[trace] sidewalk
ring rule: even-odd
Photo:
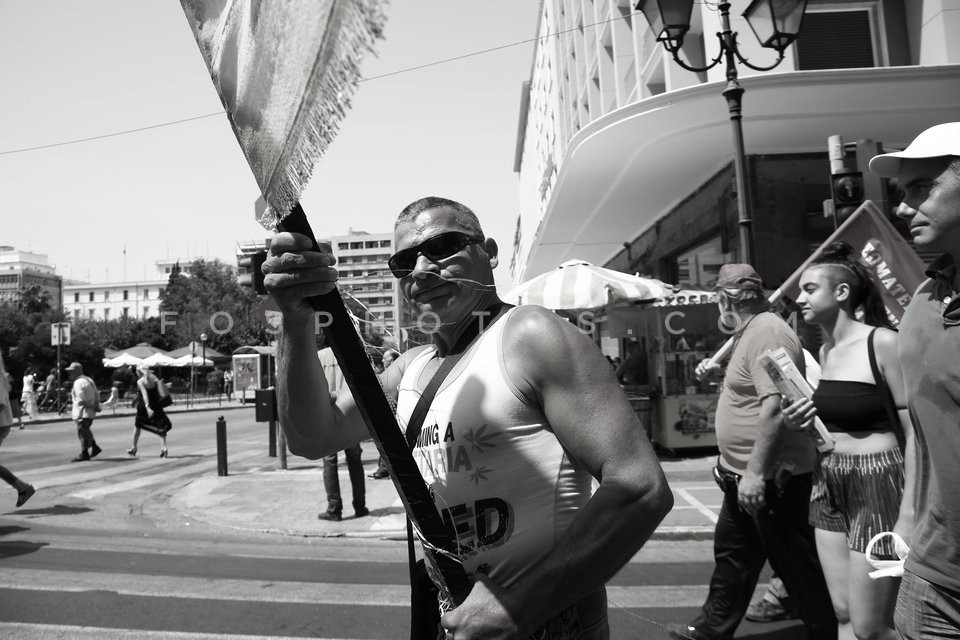
[[[312,462],[290,455],[288,470],[260,470],[221,477],[209,476],[197,479],[171,497],[171,505],[186,516],[210,524],[227,528],[308,537],[371,537],[385,539],[404,539],[406,534],[404,510],[392,481],[388,479],[376,480],[366,477],[366,505],[371,514],[362,518],[353,517],[350,484],[342,454],[339,467],[341,491],[344,499],[343,521],[337,522],[321,521],[316,516],[326,505],[320,461]],[[654,535],[655,539],[712,539],[721,494],[713,482],[711,469],[715,463],[715,455],[697,452],[696,457],[682,458],[662,457],[661,462],[675,496],[675,506]],[[376,470],[378,454],[373,442],[365,442],[362,457],[366,476]]]
[[[246,404],[242,404],[236,396],[231,402],[223,398],[219,401],[217,397],[195,397],[188,407],[186,398],[177,395],[174,400],[174,404],[165,409],[165,413],[174,414],[188,412],[204,412],[223,411],[237,409],[251,409],[255,407],[251,397]],[[40,412],[36,418],[22,421],[25,426],[72,421],[70,409],[68,406],[66,411],[59,415],[55,412]],[[136,415],[136,411],[131,405],[131,399],[128,395],[113,408],[105,408],[98,415],[98,419]]]

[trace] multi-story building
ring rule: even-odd
[[[11,246],[0,246],[0,301],[17,301],[22,290],[35,286],[48,295],[50,306],[59,311],[62,297],[63,283],[61,276],[57,275],[54,267],[50,265],[46,254],[42,254],[18,250]]]
[[[64,286],[63,299],[63,307],[68,320],[103,320],[107,321],[125,317],[137,319],[144,319],[159,316],[160,294],[167,284],[168,278],[154,280],[101,283],[74,283]]]
[[[542,0],[531,77],[525,88],[515,166],[520,178],[520,212],[511,267],[515,282],[526,280],[575,258],[623,271],[708,285],[717,264],[743,255],[738,234],[738,214],[733,135],[726,103],[721,94],[726,84],[724,64],[698,74],[683,69],[664,50],[633,0]],[[931,124],[960,118],[960,8],[949,0],[809,0],[798,40],[786,50],[783,62],[774,70],[760,73],[738,64],[743,96],[746,184],[752,199],[753,261],[770,285],[783,281],[833,229],[833,221],[823,216],[823,201],[830,198],[827,138],[836,134],[848,142],[872,140],[888,149],[900,148]],[[698,2],[680,56],[696,65],[714,59],[719,52],[717,3]],[[734,0],[731,15],[741,54],[757,66],[775,62],[776,52],[761,47],[741,14],[749,2]]]
[[[387,260],[393,252],[393,233],[372,234],[350,229],[347,235],[331,237],[328,241],[337,260],[340,287],[345,297],[351,297],[366,308],[378,324],[377,329],[386,338],[391,338],[396,345],[402,345],[407,334],[401,306],[401,297],[396,282],[387,265]]]
[[[152,279],[94,283],[71,282],[63,287],[63,309],[69,320],[112,320],[125,317],[143,319],[159,316],[161,293],[168,283],[170,273],[178,268],[183,275],[190,275],[195,259],[164,259],[156,261],[156,272]]]

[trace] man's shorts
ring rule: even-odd
[[[904,476],[902,451],[898,448],[873,454],[859,455],[830,453],[825,455],[815,469],[809,516],[810,525],[822,530],[846,533],[848,546],[852,550],[864,553],[868,542],[877,533],[891,531],[898,517],[903,493]],[[897,559],[891,538],[885,537],[874,546],[874,555],[888,559]]]

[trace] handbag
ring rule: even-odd
[[[169,393],[163,380],[159,378],[157,388],[160,406],[164,408],[171,406],[173,403],[172,397]]]
[[[874,345],[874,335],[877,329],[873,329],[868,336],[868,357],[873,375],[884,405],[885,410],[892,429],[893,429],[900,447],[901,451],[905,451],[906,443],[906,437],[895,406],[891,392],[879,368],[876,357]]]

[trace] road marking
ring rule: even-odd
[[[0,640],[61,640],[66,637],[75,640],[304,640],[304,637],[245,635],[196,633],[172,631],[155,631],[139,629],[129,629],[17,623],[0,623]],[[349,640],[333,638],[318,638],[315,640]],[[355,638],[350,640],[364,640]]]
[[[0,577],[0,589],[75,593],[106,591],[128,596],[197,599],[221,601],[242,601],[298,604],[410,607],[409,585],[403,584],[371,584],[215,579],[178,576],[147,576],[140,574],[110,573],[80,573],[69,571],[7,568]],[[707,585],[651,585],[647,586],[608,586],[608,598],[613,606],[631,609],[654,608],[687,608],[701,605],[707,594]]]
[[[211,460],[207,459],[201,461],[172,468],[167,467],[161,472],[139,477],[135,479],[92,489],[71,493],[70,496],[86,499],[91,499],[121,492],[128,491],[163,482],[173,477],[183,477],[195,471],[206,470],[211,467]],[[229,460],[234,463],[243,462],[262,454],[257,451],[251,451],[243,454],[236,454]]]
[[[684,498],[687,502],[699,512],[706,517],[713,523],[716,524],[718,520],[718,516],[716,513],[694,497],[687,489],[676,489],[677,494]]]

